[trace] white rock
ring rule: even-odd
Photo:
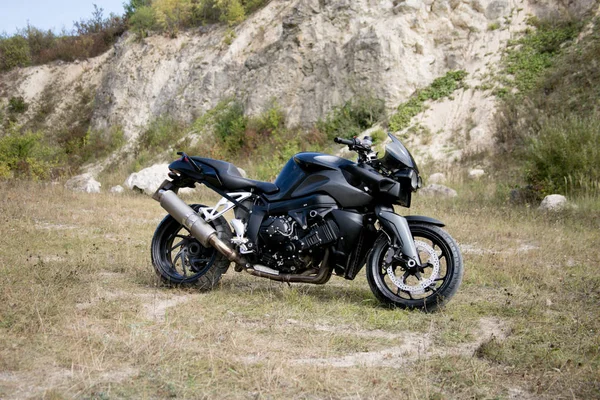
[[[124,188],[120,185],[118,185],[111,187],[110,192],[110,193],[119,194],[124,192]]]
[[[473,169],[469,171],[469,177],[473,179],[478,179],[485,175],[485,171],[482,169]]]
[[[427,180],[428,183],[433,184],[438,184],[446,182],[446,178],[444,174],[442,173],[435,173],[431,175],[430,175],[428,179]]]
[[[457,196],[457,192],[455,190],[440,184],[430,184],[424,188],[419,191],[422,195],[434,197],[443,197],[452,198]]]
[[[84,174],[78,175],[70,179],[65,183],[65,187],[70,190],[81,192],[90,193],[100,193],[101,183],[95,180],[93,176],[89,172]]]
[[[393,10],[395,14],[400,13],[402,14],[407,13],[412,13],[417,11],[420,10],[423,5],[423,3],[419,0],[407,0],[400,3],[396,6],[395,6]]]
[[[542,211],[557,211],[564,210],[568,205],[566,197],[562,195],[557,194],[553,194],[545,197],[542,201],[538,209]]]
[[[178,194],[183,195],[192,195],[196,193],[196,192],[195,188],[180,188],[178,192]]]
[[[436,16],[441,17],[447,17],[450,13],[451,9],[448,1],[446,0],[438,0],[433,3],[431,7],[432,7],[432,11]]]
[[[136,190],[141,191],[151,196],[158,188],[163,181],[168,178],[168,164],[157,164],[144,169],[136,173],[132,173],[125,181],[124,186],[131,190]]]
[[[490,2],[485,11],[485,15],[489,20],[494,20],[506,14],[509,9],[509,4],[508,0],[495,0]]]

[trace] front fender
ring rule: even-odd
[[[381,206],[377,206],[375,209],[377,218],[381,224],[383,229],[392,241],[392,246],[396,240],[403,254],[403,255],[415,261],[420,266],[421,264],[408,223],[406,218],[394,213],[393,208]]]
[[[433,225],[441,227],[444,227],[445,225],[444,223],[436,219],[430,217],[413,215],[414,216],[406,216],[405,219],[407,220],[408,224],[417,223],[424,223]]]

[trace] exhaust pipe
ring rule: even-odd
[[[282,282],[297,283],[326,284],[329,280],[333,271],[333,267],[329,262],[329,250],[327,250],[316,275],[281,274],[277,275],[255,269],[255,267],[247,266],[245,271],[254,276],[267,278],[273,280]]]
[[[219,239],[216,230],[207,223],[190,207],[182,200],[177,195],[174,191],[161,189],[154,194],[153,198],[160,202],[161,207],[165,209],[169,214],[189,230],[192,236],[198,240],[203,246],[208,248],[210,245],[230,260],[238,264],[245,265],[245,260],[233,249],[227,244]]]

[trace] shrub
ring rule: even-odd
[[[173,38],[180,29],[189,26],[191,22],[193,6],[191,0],[155,0],[152,4],[152,8],[156,16],[156,21],[159,27],[164,31],[169,33]]]
[[[43,31],[35,27],[28,25],[26,29],[26,35],[28,42],[31,59],[32,64],[36,65],[37,64],[44,63],[49,56],[51,50],[55,44],[57,37],[51,30]]]
[[[227,152],[235,154],[244,146],[244,136],[248,120],[244,115],[244,109],[241,103],[234,101],[226,105],[228,106],[216,115],[214,129],[216,137],[223,143]]]
[[[600,115],[592,115],[587,117],[571,116],[553,116],[543,123],[539,134],[528,139],[524,154],[527,170],[527,177],[528,183],[541,188],[544,194],[555,193],[580,192],[600,187],[600,121]]]
[[[494,31],[500,28],[500,26],[499,22],[495,21],[497,22],[493,22],[489,24],[488,25],[487,30],[490,31]]]
[[[186,126],[181,122],[177,121],[173,118],[168,116],[161,116],[149,124],[148,128],[144,131],[140,137],[139,142],[141,148],[152,151],[161,151],[166,149],[173,145],[185,135],[186,131]]]
[[[144,6],[137,9],[134,14],[130,17],[129,21],[129,25],[132,30],[136,33],[138,38],[143,38],[148,36],[149,31],[155,27],[156,23],[156,18],[155,13],[152,7]]]
[[[266,3],[267,3],[267,0],[244,0],[243,3],[244,8],[246,15],[248,15],[259,9],[261,7]]]
[[[192,26],[221,22],[226,23],[230,26],[238,24],[244,20],[246,16],[255,11],[266,3],[266,0],[157,0],[153,1],[145,0],[130,0],[125,6],[125,16],[128,20],[130,28],[143,37],[147,31],[155,27],[173,36],[180,30]],[[232,41],[235,36],[228,32],[225,43]]]
[[[88,129],[84,138],[82,147],[78,152],[81,157],[82,162],[86,162],[93,159],[97,159],[108,156],[113,152],[121,148],[126,142],[124,132],[120,126],[114,126],[106,130],[96,130]]]
[[[150,7],[151,5],[151,0],[129,0],[129,2],[123,4],[124,9],[125,13],[124,17],[127,19],[131,18],[140,8],[145,7]]]
[[[241,22],[245,19],[245,10],[240,0],[216,0],[216,7],[220,10],[221,14],[220,18],[222,22],[227,22],[230,26],[237,24]]]
[[[41,64],[56,60],[70,61],[99,55],[109,49],[110,47],[125,30],[125,24],[121,17],[113,15],[105,18],[103,14],[103,9],[95,6],[92,17],[75,22],[73,31],[57,35],[50,31],[43,31],[31,26],[10,37],[6,36],[0,37],[0,69],[5,71],[17,67]]]
[[[324,132],[329,139],[336,137],[350,138],[358,135],[370,127],[377,122],[385,119],[385,104],[383,100],[369,96],[361,96],[347,102],[343,105],[333,109],[324,120],[320,120],[317,124],[318,129]]]
[[[45,179],[51,176],[54,168],[58,165],[61,159],[62,153],[59,148],[44,141],[43,135],[39,132],[30,132],[20,133],[16,126],[12,126],[6,135],[0,138],[0,177],[5,179],[11,177],[36,179]]]
[[[383,143],[387,137],[387,135],[384,130],[380,129],[376,129],[378,130],[373,131],[370,136],[372,137],[373,143],[375,145]]]
[[[24,67],[31,64],[31,60],[29,44],[26,37],[25,37],[20,34],[16,34],[11,37],[1,36],[0,39],[0,70],[7,71],[16,67]]]
[[[27,104],[22,96],[13,97],[9,98],[8,107],[9,112],[14,113],[23,113],[27,110],[29,105]]]

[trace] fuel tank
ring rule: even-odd
[[[317,193],[327,194],[332,197],[343,207],[351,208],[365,206],[373,201],[373,197],[364,191],[359,180],[355,179],[350,173],[344,170],[349,167],[356,165],[354,162],[335,156],[319,153],[306,152],[297,154],[288,161],[274,182],[280,189],[278,193],[265,196],[271,202],[282,201]]]

